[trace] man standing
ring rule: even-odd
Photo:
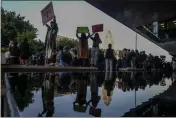
[[[27,65],[28,64],[28,60],[30,56],[30,50],[28,42],[28,39],[26,38],[25,37],[24,41],[20,46],[20,54],[22,62],[23,65]]]
[[[105,57],[106,71],[107,73],[109,68],[110,68],[110,72],[114,71],[113,70],[113,60],[115,56],[115,53],[113,49],[112,50],[112,46],[110,43],[108,46],[108,49],[106,50]]]

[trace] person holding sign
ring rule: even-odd
[[[88,35],[86,37],[86,33],[82,32],[80,37],[78,34],[81,32],[77,29],[76,36],[78,39],[79,40],[78,45],[78,59],[80,59],[82,64],[81,65],[81,66],[85,66],[85,64],[88,59],[88,38],[90,37],[90,33],[88,31]]]
[[[92,38],[93,44],[91,51],[91,65],[93,66],[97,66],[98,57],[99,51],[99,44],[102,43],[101,38],[100,40],[99,34],[94,32],[92,35],[96,34],[95,35],[94,37],[90,36],[91,40]]]

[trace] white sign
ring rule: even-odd
[[[52,2],[51,2],[43,9],[42,9],[41,13],[43,25],[44,25],[54,18],[55,14],[54,16],[54,12]]]

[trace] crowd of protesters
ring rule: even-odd
[[[28,65],[28,64],[35,65],[44,65],[45,61],[44,59],[44,55],[41,53],[34,53],[32,54],[29,47],[28,40],[25,38],[23,42],[22,41],[21,45],[17,45],[19,44],[15,41],[10,41],[9,45],[8,50],[9,51],[5,52],[6,64],[12,64],[19,65],[17,64]]]
[[[166,56],[154,56],[151,54],[147,55],[144,50],[140,52],[137,50],[124,49],[120,54],[119,56],[118,63],[118,67],[121,68],[143,68],[148,70],[151,69],[161,69],[165,68],[166,69],[170,69],[172,67],[172,63],[168,62],[165,61]],[[173,62],[175,62],[175,59],[173,59]]]
[[[86,67],[93,66],[97,67],[101,70],[111,71],[115,70],[119,68],[143,68],[147,70],[154,69],[165,69],[170,70],[172,67],[175,68],[175,64],[176,62],[174,58],[173,58],[172,62],[166,62],[165,60],[165,56],[159,56],[161,57],[151,55],[151,54],[147,55],[144,50],[140,52],[137,50],[123,49],[118,55],[118,59],[116,58],[116,54],[111,44],[108,44],[108,49],[105,50],[105,52],[99,49],[99,46],[102,42],[100,38],[98,33],[93,33],[91,36],[89,32],[87,36],[83,32],[80,37],[77,32],[76,35],[79,41],[77,50],[72,48],[72,49],[68,46],[64,47],[60,46],[57,53],[55,57],[57,65],[60,66],[88,66]],[[45,58],[44,54],[36,53],[31,54],[29,47],[29,43],[28,45],[27,40],[26,38],[23,43],[19,46],[18,47],[18,43],[14,41],[10,41],[9,45],[9,49],[5,54],[6,58],[6,62],[12,64],[22,64],[27,65],[29,60],[30,61],[32,65],[44,65],[45,63]],[[92,39],[93,43],[92,47],[90,50],[88,47],[88,38]]]

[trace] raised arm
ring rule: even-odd
[[[95,39],[92,37],[95,33],[96,32],[92,33],[91,36],[89,32],[88,37],[89,35],[88,39],[89,37],[93,40]]]
[[[99,43],[102,43],[101,39],[99,37]]]
[[[115,57],[117,55],[114,49],[113,52]]]
[[[47,28],[51,28],[50,27],[47,23],[46,26]]]
[[[76,36],[79,40],[80,38],[77,31],[76,32]]]

